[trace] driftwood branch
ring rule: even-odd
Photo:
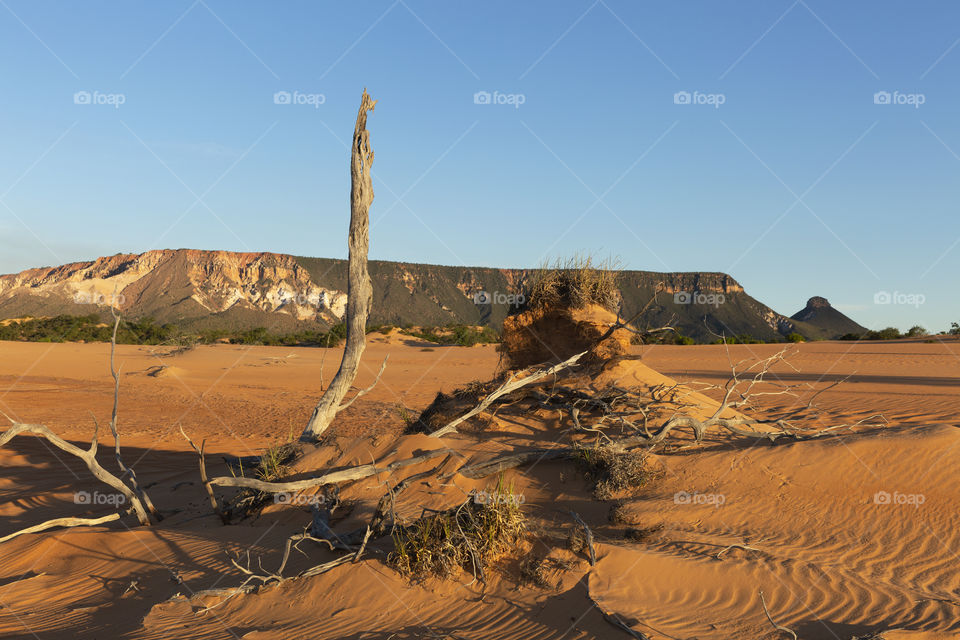
[[[354,403],[356,400],[370,392],[379,382],[386,368],[389,357],[389,353],[385,358],[373,383],[368,387],[359,391],[354,397],[340,406],[339,411],[343,411]]]
[[[116,521],[121,517],[121,513],[114,513],[103,517],[97,518],[74,518],[72,517],[53,519],[40,524],[29,527],[0,538],[0,543],[3,543],[22,535],[42,532],[53,528],[62,527],[95,526],[109,522]]]
[[[775,630],[780,632],[789,634],[794,640],[797,640],[797,635],[794,631],[775,622],[768,610],[762,589],[759,593],[763,609],[768,620]]]
[[[205,447],[205,439],[198,448],[189,436],[184,431],[182,425],[180,425],[180,431],[183,436],[198,455],[201,480],[208,495],[213,510],[220,519],[223,524],[229,524],[229,516],[222,510],[213,490],[207,474],[204,451]]]
[[[45,426],[37,424],[14,423],[8,430],[0,434],[0,446],[4,445],[16,436],[26,433],[31,433],[43,437],[56,447],[67,453],[80,459],[97,479],[106,484],[124,496],[131,506],[141,525],[148,526],[150,521],[147,511],[137,494],[126,485],[118,478],[102,467],[96,458],[98,444],[97,431],[96,427],[89,450],[84,450],[62,439]]]
[[[366,342],[365,335],[366,325],[372,300],[372,286],[368,270],[367,260],[369,245],[369,209],[374,197],[371,174],[371,167],[374,157],[366,124],[368,111],[373,111],[376,103],[364,90],[356,121],[351,154],[351,215],[348,240],[349,251],[346,320],[347,327],[346,344],[339,370],[323,394],[301,436],[301,442],[316,442],[331,424],[355,378]]]
[[[542,369],[522,378],[516,378],[512,375],[503,385],[486,397],[472,410],[429,435],[435,437],[441,437],[455,431],[458,425],[483,411],[499,398],[526,385],[530,384],[557,373],[572,366],[588,352],[584,351],[562,362],[548,368]]]
[[[141,486],[134,470],[126,466],[122,459],[118,427],[119,386],[120,386],[119,372],[115,365],[115,358],[117,335],[120,323],[121,317],[113,303],[117,300],[117,293],[115,288],[113,300],[110,307],[114,322],[111,340],[110,357],[110,369],[114,384],[114,394],[110,425],[110,429],[114,439],[115,460],[118,466],[125,476],[129,477],[131,486],[147,510],[158,522],[164,518],[155,507],[146,492]]]
[[[216,477],[209,481],[211,485],[218,486],[241,487],[255,489],[270,493],[295,492],[328,484],[335,484],[362,479],[381,473],[390,472],[403,467],[417,464],[430,459],[445,455],[462,455],[450,449],[441,449],[428,452],[422,455],[392,463],[382,467],[378,467],[374,464],[361,465],[328,473],[319,477],[287,482],[267,482],[253,478],[235,477]]]

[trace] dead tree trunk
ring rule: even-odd
[[[339,410],[343,399],[354,381],[365,345],[365,330],[372,298],[372,287],[368,271],[367,260],[369,244],[369,209],[374,197],[370,172],[374,154],[369,143],[369,133],[366,128],[367,112],[374,110],[376,101],[372,100],[364,89],[355,127],[351,156],[351,214],[348,243],[349,254],[346,320],[347,324],[346,346],[339,370],[319,401],[300,439],[304,442],[316,442],[329,426]]]

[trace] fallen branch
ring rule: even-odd
[[[513,373],[504,384],[481,401],[478,406],[462,416],[454,420],[445,426],[430,434],[434,437],[441,437],[456,430],[457,426],[477,414],[483,411],[499,398],[522,387],[557,373],[576,364],[579,359],[586,355],[587,350],[571,357],[567,360],[545,369],[539,370],[523,378],[515,379]]]
[[[116,521],[121,517],[121,513],[114,513],[100,518],[75,518],[71,517],[54,519],[35,525],[0,538],[0,543],[3,543],[22,535],[42,532],[53,528],[62,527],[95,526],[109,522]]]
[[[302,480],[286,482],[267,482],[253,478],[235,477],[216,477],[209,481],[210,485],[249,488],[269,493],[295,492],[328,484],[334,484],[362,479],[381,473],[390,472],[403,467],[418,464],[424,461],[444,455],[463,455],[450,449],[440,449],[412,458],[392,463],[383,467],[377,467],[373,464],[361,465],[329,473],[318,477]]]
[[[784,633],[788,633],[794,640],[797,640],[797,636],[794,631],[786,627],[780,625],[775,622],[768,611],[763,592],[761,589],[759,593],[764,612],[768,620],[774,628],[776,630]]]
[[[82,460],[93,475],[99,480],[123,495],[129,502],[141,525],[150,526],[150,519],[146,510],[138,495],[119,479],[100,465],[96,458],[98,443],[98,427],[95,428],[89,450],[83,450],[62,439],[45,426],[37,424],[14,423],[12,427],[0,435],[0,446],[4,445],[16,436],[26,433],[32,433],[43,437],[55,446],[65,452]]]

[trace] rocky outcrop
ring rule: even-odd
[[[91,261],[30,270],[0,277],[0,319],[28,316],[82,315],[105,310],[101,305],[116,302],[128,317],[151,316],[160,322],[175,322],[186,327],[238,329],[258,327],[279,331],[326,327],[339,322],[345,313],[347,261],[269,253],[186,250],[152,250],[142,254],[120,254]],[[369,261],[374,297],[370,322],[435,326],[457,323],[500,327],[530,280],[533,270],[443,266],[377,261]],[[718,335],[747,335],[774,341],[795,330],[809,337],[831,337],[813,325],[783,316],[748,295],[735,279],[724,273],[662,273],[646,271],[621,271],[617,280],[624,318],[641,311],[656,294],[657,300],[644,317],[651,328],[673,323],[683,334],[704,341],[714,341]],[[825,301],[807,305],[825,312],[834,312]]]

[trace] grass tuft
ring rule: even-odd
[[[582,308],[591,304],[597,304],[609,309],[617,309],[620,297],[616,279],[621,268],[618,260],[607,259],[595,265],[592,256],[576,255],[564,260],[558,260],[552,265],[546,264],[533,274],[527,298],[528,307],[545,307]]]
[[[466,569],[481,575],[490,561],[514,549],[526,531],[526,522],[519,503],[515,499],[509,487],[504,487],[501,479],[494,489],[486,493],[488,498],[482,505],[471,499],[454,509],[422,518],[409,525],[395,529],[393,536],[394,550],[388,557],[388,563],[409,579],[421,580],[429,577],[450,578],[460,569]]]

